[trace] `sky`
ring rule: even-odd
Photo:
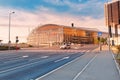
[[[14,11],[16,13],[12,14],[11,15],[11,40],[13,44],[15,41],[15,37],[18,36],[19,38],[20,43],[23,42],[27,42],[27,37],[30,32],[37,27],[41,25],[48,24],[56,24],[60,25],[71,26],[71,23],[74,23],[75,27],[81,27],[92,28],[96,28],[100,30],[101,31],[107,31],[107,27],[105,26],[104,11],[104,3],[108,2],[105,0],[0,0],[0,39],[4,41],[2,42],[8,42],[8,32],[9,18],[9,14]],[[109,1],[111,1],[112,0],[108,0]]]

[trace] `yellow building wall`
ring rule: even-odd
[[[66,34],[74,36],[74,35],[77,36],[83,36],[83,38],[86,34],[84,30],[79,30],[75,28],[64,28],[64,34]]]

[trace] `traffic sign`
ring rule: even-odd
[[[16,43],[18,43],[19,42],[18,37],[17,35],[16,37]]]
[[[102,32],[98,32],[98,36],[102,36]]]

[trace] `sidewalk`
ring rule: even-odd
[[[74,61],[67,65],[66,65],[55,71],[54,71],[51,73],[39,79],[36,80],[119,80],[120,80],[120,75],[119,75],[117,70],[116,65],[112,56],[112,52],[110,51],[109,53],[108,48],[109,47],[103,46],[102,51],[96,54],[94,54],[94,52],[91,53],[86,55],[81,56],[80,58]],[[96,56],[93,61],[89,64],[83,72],[80,71],[82,71],[85,66],[91,59],[91,58],[95,56],[96,55]],[[74,78],[77,76],[77,78],[75,79]],[[80,74],[79,74],[80,72],[82,73]]]
[[[113,58],[111,50],[110,52],[109,52],[107,47],[105,45],[103,48],[103,51],[102,51],[98,54],[96,58],[89,66],[83,73],[83,74],[79,76],[76,80],[120,80],[120,76],[117,70],[116,65]]]

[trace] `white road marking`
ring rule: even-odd
[[[53,62],[58,62],[69,58],[69,55],[68,57],[64,57],[61,59],[60,59]]]
[[[39,56],[38,58],[32,59],[28,60],[30,61],[33,61],[41,58]]]
[[[72,79],[75,80],[86,70],[86,69],[95,59],[97,56],[96,54],[87,64],[86,66],[85,64],[85,67]]]
[[[45,59],[43,58],[48,58],[50,56],[41,56],[43,57],[33,58],[35,59],[31,59],[28,61],[33,61],[41,58]]]
[[[40,62],[41,61],[36,61],[38,62],[35,62],[28,64],[17,67],[9,69],[2,71],[0,71],[0,74],[11,71],[17,69],[24,67],[35,64]]]
[[[40,58],[48,58],[50,56],[43,56]]]
[[[20,61],[17,59],[16,60],[12,60],[4,62],[2,63],[8,63],[16,61]]]
[[[75,59],[59,67],[53,70],[42,76],[35,79],[35,80],[39,80],[52,73],[68,65],[73,62],[77,61],[80,57],[79,57]]]
[[[30,57],[27,55],[23,55],[25,56],[21,56],[24,58]]]

